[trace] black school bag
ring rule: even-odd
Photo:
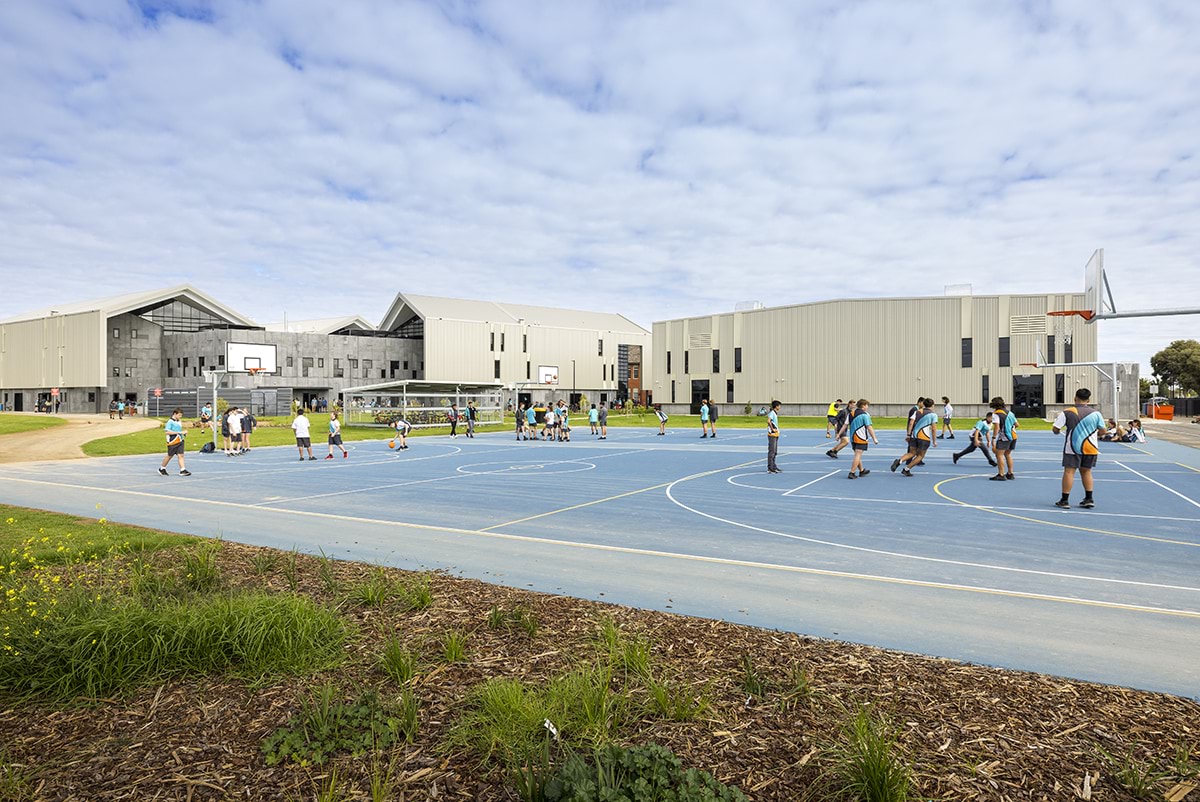
[[[207,454],[215,452],[215,445],[210,441],[203,443],[198,452]]]

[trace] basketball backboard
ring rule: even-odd
[[[558,366],[545,366],[539,365],[538,370],[538,384],[555,385],[559,384],[558,377]]]
[[[260,374],[274,374],[278,372],[277,353],[277,346],[272,344],[226,342],[226,349],[225,370],[229,373],[247,373],[252,369],[256,369]]]
[[[1089,313],[1083,317],[1090,323],[1103,313],[1104,274],[1104,249],[1102,248],[1094,251],[1085,268],[1085,311]]]

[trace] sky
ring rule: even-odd
[[[261,323],[356,314],[379,321],[397,291],[617,311],[640,323],[727,311],[742,300],[784,305],[842,297],[942,295],[946,284],[971,284],[975,294],[1082,292],[1084,263],[1101,246],[1119,310],[1200,305],[1200,4],[1192,2],[963,2],[631,2],[403,2],[395,0],[214,0],[6,0],[0,4],[0,319],[31,308],[189,282]],[[1173,339],[1200,336],[1200,316],[1100,322],[1101,358],[1142,363]]]

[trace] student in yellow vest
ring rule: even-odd
[[[837,432],[838,416],[839,410],[843,404],[843,400],[839,398],[828,406],[827,411],[827,423],[825,437],[830,439],[831,435],[831,429]]]

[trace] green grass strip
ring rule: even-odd
[[[57,417],[41,415],[32,415],[0,414],[0,436],[10,434],[48,429],[67,424],[65,419]]]

